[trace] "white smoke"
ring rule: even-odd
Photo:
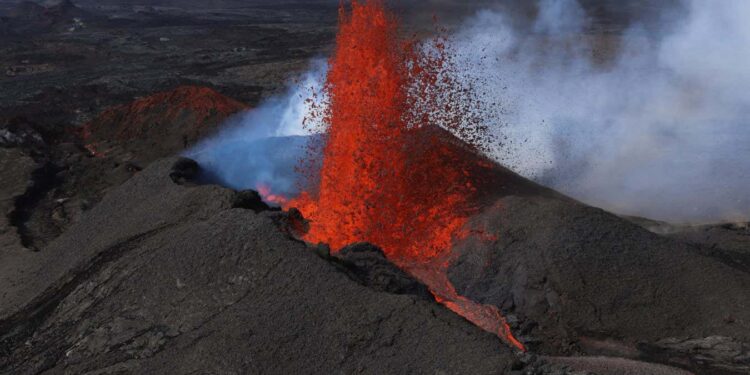
[[[500,105],[488,119],[499,136],[507,140],[494,156],[520,173],[591,204],[620,213],[674,221],[699,222],[750,218],[750,35],[750,0],[686,1],[687,13],[674,17],[659,35],[634,25],[621,37],[619,53],[613,61],[604,64],[592,62],[585,12],[575,0],[540,0],[538,17],[530,32],[517,31],[503,13],[483,11],[467,21],[455,36],[455,48],[472,83],[481,77],[480,93],[494,98]]]
[[[216,135],[200,143],[184,155],[195,160],[211,174],[208,178],[214,181],[236,189],[257,189],[268,188],[275,194],[294,196],[299,188],[295,169],[307,150],[311,134],[322,127],[308,121],[316,121],[317,117],[309,115],[313,108],[323,106],[326,100],[325,94],[322,89],[327,70],[327,62],[321,58],[311,62],[311,68],[300,77],[290,82],[282,94],[269,97],[260,103],[257,107],[232,118],[222,125],[222,130]]]
[[[489,107],[479,111],[501,142],[492,155],[519,173],[590,204],[619,213],[672,221],[697,222],[750,219],[750,40],[750,0],[684,0],[686,12],[670,14],[659,31],[634,24],[622,36],[605,36],[618,41],[618,55],[604,63],[593,62],[591,38],[605,38],[588,34],[588,15],[576,0],[539,0],[537,17],[532,27],[519,27],[506,12],[482,10],[463,24],[453,36],[453,48],[466,80]],[[237,188],[254,188],[266,184],[276,193],[295,195],[295,165],[304,152],[307,130],[303,125],[313,92],[320,94],[326,70],[326,62],[316,61],[310,71],[283,94],[271,98],[234,121],[219,135],[188,152],[227,185]],[[318,96],[316,105],[324,105],[325,98]]]

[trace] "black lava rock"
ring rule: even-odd
[[[192,159],[180,157],[173,165],[169,173],[170,178],[177,184],[183,184],[197,180],[201,170],[200,165]]]
[[[107,194],[103,200],[41,253],[0,251],[0,374],[76,373],[209,374],[269,374],[388,373],[507,374],[514,355],[495,338],[436,303],[373,290],[341,274],[341,265],[324,258],[284,232],[273,218],[287,213],[267,211],[259,214],[235,207],[237,192],[214,185],[177,185],[165,177],[175,165],[175,158],[156,162]],[[348,251],[350,263],[359,267],[362,277],[398,273],[377,251]],[[412,286],[399,275],[390,279]]]
[[[235,197],[234,208],[240,208],[252,210],[257,213],[258,212],[267,211],[271,209],[262,199],[261,195],[257,191],[251,190],[245,190],[237,193]]]
[[[339,252],[338,257],[352,276],[365,285],[378,291],[396,294],[405,294],[414,295],[426,300],[432,300],[433,298],[427,287],[404,272],[387,259],[381,249],[369,243],[355,243],[344,248]]]

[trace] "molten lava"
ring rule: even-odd
[[[269,186],[264,184],[257,184],[256,188],[258,192],[264,201],[270,203],[275,204],[281,206],[288,204],[288,198],[283,195],[278,194],[274,194]]]
[[[177,123],[192,127],[191,131],[198,132],[200,127],[216,125],[231,115],[246,109],[246,105],[224,96],[207,87],[181,86],[171,91],[163,92],[138,99],[128,104],[113,107],[106,110],[83,127],[83,138],[87,139],[100,133],[98,138],[125,140],[153,137],[158,128],[167,124]]]
[[[523,349],[496,308],[478,304],[458,295],[446,275],[453,239],[470,235],[464,228],[470,215],[476,212],[476,184],[481,177],[473,174],[484,160],[480,157],[466,158],[466,153],[477,156],[476,148],[455,138],[450,133],[481,130],[465,127],[472,113],[466,102],[457,100],[455,94],[463,91],[451,74],[451,61],[440,38],[425,45],[399,38],[397,21],[378,0],[359,2],[354,0],[348,14],[342,5],[336,51],[331,60],[325,89],[330,100],[321,122],[327,126],[322,165],[315,189],[307,191],[285,206],[298,208],[311,221],[306,241],[327,243],[335,250],[355,242],[366,241],[380,246],[391,260],[417,277],[430,287],[437,300],[481,327],[496,334],[518,348]]]

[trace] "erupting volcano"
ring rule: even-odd
[[[325,88],[330,104],[319,113],[326,132],[321,170],[311,188],[285,206],[298,207],[310,222],[310,229],[305,237],[306,241],[327,243],[336,251],[351,243],[365,241],[379,245],[390,259],[419,278],[429,286],[438,301],[486,330],[496,333],[509,343],[523,350],[523,345],[514,338],[497,308],[478,304],[458,295],[445,273],[451,259],[451,248],[453,240],[471,235],[465,227],[469,216],[477,211],[479,197],[477,186],[484,178],[479,171],[487,167],[478,145],[461,141],[450,133],[459,134],[464,139],[480,139],[483,135],[483,127],[472,119],[472,100],[464,100],[469,89],[455,77],[453,63],[442,38],[438,37],[424,43],[400,38],[397,19],[385,9],[382,1],[351,2],[351,14],[341,7],[336,50],[331,60]]]
[[[44,1],[0,0],[0,214],[0,374],[451,374],[746,375],[750,373],[750,130],[750,75],[742,63],[750,54],[750,1],[534,0],[458,1],[315,0],[297,1],[179,1],[167,7],[132,6],[123,1]]]

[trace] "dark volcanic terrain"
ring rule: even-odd
[[[278,211],[246,209],[259,204],[251,198],[217,186],[182,186],[169,178],[174,159],[157,162],[112,192],[83,219],[39,254],[22,250],[15,254],[2,254],[2,306],[0,313],[0,372],[5,373],[329,373],[423,373],[441,370],[447,373],[504,373],[514,364],[513,355],[493,337],[436,304],[427,294],[392,294],[360,277],[369,265],[362,258],[342,263],[330,260],[324,249],[313,249],[294,239],[288,229],[294,226],[294,217]],[[380,269],[378,279],[392,278],[395,284],[409,282],[398,270]]]
[[[479,187],[484,209],[470,221],[474,234],[456,244],[449,275],[459,294],[480,303],[497,306],[528,352],[519,352],[437,303],[424,285],[392,264],[374,244],[354,243],[333,256],[328,246],[307,244],[299,239],[309,224],[298,210],[270,208],[255,191],[238,191],[214,184],[205,167],[176,155],[215,132],[228,119],[282,89],[291,76],[308,68],[311,59],[329,54],[335,33],[338,1],[93,1],[40,3],[0,0],[0,374],[391,374],[599,374],[730,375],[750,373],[750,226],[746,223],[687,226],[619,216],[583,204],[527,180],[495,163],[482,163],[482,174],[492,177]],[[616,8],[613,1],[582,1],[594,21],[584,37],[592,40],[597,61],[604,63],[617,47],[616,35],[635,17],[671,2],[638,1]],[[466,2],[432,1],[397,5],[411,32],[433,28],[420,6],[433,5],[448,24],[475,9]],[[275,139],[256,146],[290,165],[289,144],[305,143],[301,137]],[[535,11],[520,1],[488,2],[513,12],[521,23]],[[476,156],[457,139],[438,131],[448,148],[472,163]]]
[[[33,2],[7,1],[0,4],[0,143],[3,148],[3,170],[11,175],[0,183],[4,212],[0,232],[4,243],[17,243],[38,250],[79,218],[80,213],[92,207],[109,187],[116,186],[156,158],[178,153],[212,131],[227,117],[281,88],[290,76],[308,66],[309,59],[325,52],[330,46],[335,28],[336,5],[247,3],[228,8],[199,6],[181,7],[136,5],[127,3],[73,3],[66,0],[43,6]]]
[[[139,6],[99,6],[82,11],[71,3],[63,2],[64,11],[52,12],[29,1],[11,7],[0,14],[8,32],[0,35],[0,66],[2,70],[0,104],[4,117],[22,115],[46,125],[82,124],[109,105],[126,103],[136,97],[171,89],[179,85],[197,85],[218,88],[220,92],[247,103],[255,103],[263,95],[280,88],[290,73],[307,67],[309,58],[324,53],[332,41],[337,13],[335,6],[310,5],[289,7],[282,3],[252,2],[241,8],[206,10],[205,6],[185,9]]]

